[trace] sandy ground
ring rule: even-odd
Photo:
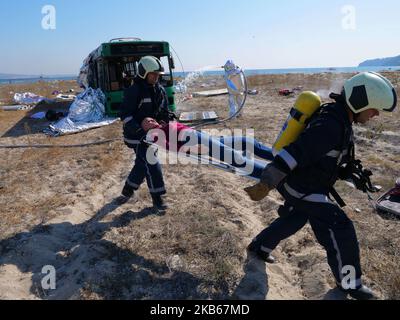
[[[81,148],[21,149],[0,149],[0,193],[1,213],[0,236],[0,299],[306,299],[344,299],[337,291],[322,248],[318,245],[309,226],[281,244],[275,254],[278,261],[275,265],[267,265],[251,256],[247,256],[245,248],[254,236],[277,217],[276,211],[282,200],[276,192],[260,203],[251,202],[244,194],[243,187],[252,184],[250,180],[205,166],[181,165],[163,165],[171,209],[162,215],[153,212],[146,184],[140,189],[135,200],[119,207],[112,202],[120,192],[134,160],[132,152],[119,140],[112,143]],[[377,214],[364,194],[338,182],[338,189],[348,204],[346,211],[354,221],[359,236],[365,280],[384,299],[398,299],[400,290],[399,219]],[[303,75],[258,76],[250,78],[250,87],[259,90],[259,95],[249,97],[243,116],[217,129],[254,129],[256,138],[269,146],[273,143],[296,97],[279,97],[277,88],[303,86],[304,90],[315,90],[325,97],[330,90],[341,87],[339,83],[351,75]],[[373,181],[388,190],[400,174],[399,156],[400,152],[399,112],[393,115],[385,115],[367,126],[355,128],[359,156],[374,173]],[[48,138],[40,132],[47,123],[42,120],[26,120],[26,111],[10,112],[0,112],[0,144],[73,144],[121,137],[121,123],[67,137]],[[227,115],[227,96],[198,98],[179,103],[179,110],[215,110],[222,116]],[[49,96],[53,88],[45,83],[29,86],[0,86],[1,102],[8,103],[12,92],[29,90]],[[44,290],[41,285],[43,266],[55,266],[56,290]],[[190,89],[194,91],[210,83],[215,84],[215,79],[201,78]],[[394,82],[399,93],[400,73],[387,73],[388,77]],[[74,88],[74,84],[66,82],[62,86]],[[65,109],[69,105],[47,106]]]

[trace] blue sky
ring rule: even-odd
[[[142,1],[132,0],[1,0],[0,5],[0,38],[2,46],[0,53],[0,73],[33,74],[76,74],[85,56],[101,43],[115,37],[136,36],[146,40],[168,40],[180,56],[186,70],[196,70],[204,67],[222,65],[229,57],[244,68],[274,68],[348,66],[356,66],[364,59],[400,55],[400,49],[400,4],[399,0],[362,1],[356,0],[332,1],[309,0],[297,1],[239,0],[162,0]],[[56,8],[56,30],[42,30],[42,7],[49,4]],[[355,7],[355,30],[344,29],[342,24],[346,16],[341,10],[346,4]]]

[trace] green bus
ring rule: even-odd
[[[176,110],[173,86],[173,77],[174,61],[170,49],[169,43],[164,41],[143,41],[137,38],[118,38],[102,44],[90,54],[86,61],[88,65],[87,72],[87,85],[95,89],[100,88],[106,96],[106,114],[110,116],[117,116],[119,110],[123,99],[123,94],[125,89],[132,85],[133,78],[137,75],[137,68],[139,60],[143,57],[149,55],[154,56],[160,59],[165,70],[165,75],[161,76],[160,82],[166,90],[168,97],[170,111]]]

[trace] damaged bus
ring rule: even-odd
[[[123,94],[125,89],[132,85],[134,77],[136,77],[138,69],[138,63],[141,58],[148,55],[154,56],[160,59],[165,70],[165,74],[160,77],[160,82],[166,90],[168,97],[170,110],[175,111],[175,103],[173,85],[173,77],[174,61],[170,49],[169,43],[164,41],[143,41],[137,38],[118,38],[102,44],[86,58],[80,71],[78,82],[82,87],[86,88],[90,87],[95,89],[100,88],[105,95],[107,100],[106,107],[106,114],[110,116],[117,116],[123,99]]]

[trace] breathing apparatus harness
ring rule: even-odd
[[[350,159],[345,165],[339,168],[339,173],[338,177],[343,180],[346,180],[353,184],[355,188],[363,192],[368,194],[369,200],[373,200],[370,193],[374,193],[379,192],[379,188],[373,186],[371,181],[372,171],[364,168],[362,164],[361,160],[356,159],[355,154],[355,150],[354,146],[355,145],[351,146],[349,151]],[[344,201],[332,186],[330,193],[341,207],[345,207],[347,205]],[[341,95],[333,93],[331,93],[330,98],[341,104],[347,105],[343,93]],[[352,111],[353,115],[356,117],[358,116]]]

